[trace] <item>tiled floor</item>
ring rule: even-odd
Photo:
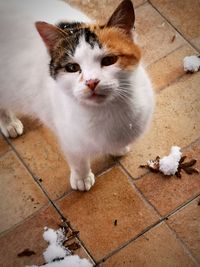
[[[6,140],[0,135],[0,248],[0,267],[23,267],[27,264],[40,264],[44,262],[42,255],[46,244],[42,238],[43,228],[47,226],[57,229],[62,217],[66,218],[73,229],[80,231],[78,239],[81,246],[75,253],[88,258],[95,264],[99,266],[150,267],[187,267],[200,265],[200,207],[198,203],[200,199],[200,175],[195,174],[191,175],[184,174],[181,179],[175,177],[167,178],[159,174],[155,174],[139,168],[139,164],[144,164],[148,159],[167,154],[172,145],[180,145],[183,149],[183,153],[189,157],[197,159],[197,167],[200,168],[200,72],[193,74],[185,74],[182,65],[182,59],[187,55],[200,53],[200,2],[196,0],[179,0],[175,1],[159,0],[135,0],[136,14],[136,27],[143,52],[144,62],[154,85],[157,101],[155,113],[151,128],[138,142],[132,145],[131,151],[126,157],[117,160],[110,158],[100,159],[93,163],[93,168],[98,175],[95,186],[88,193],[74,192],[70,189],[68,178],[69,169],[54,136],[43,126],[24,118],[26,133],[21,137],[15,140]],[[67,0],[97,19],[102,19],[110,14],[120,0],[90,0],[86,1],[78,0]],[[27,247],[36,253],[28,258],[16,256]]]

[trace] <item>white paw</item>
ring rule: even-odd
[[[23,134],[23,125],[20,120],[15,117],[13,118],[8,122],[0,122],[0,128],[4,136],[14,138]]]
[[[91,171],[85,179],[83,179],[79,178],[75,173],[72,173],[70,177],[70,182],[72,189],[82,191],[89,191],[92,186],[94,185],[95,181],[95,177],[93,173]]]
[[[112,153],[113,156],[120,157],[125,155],[130,151],[130,147],[128,146],[127,146],[122,149],[116,152]]]

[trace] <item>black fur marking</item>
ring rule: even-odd
[[[58,72],[62,67],[63,66],[54,63],[53,59],[52,58],[49,64],[49,69],[51,77],[55,79]]]
[[[74,42],[75,47],[75,49],[78,44],[80,38],[83,34],[85,37],[85,41],[89,43],[90,44],[93,49],[96,43],[101,49],[101,45],[99,42],[97,35],[88,28],[84,28],[84,24],[79,22],[70,22],[72,23],[66,22],[60,22],[57,26],[63,30],[72,38],[72,42]]]
[[[93,49],[96,44],[100,47],[98,48],[101,48],[101,44],[99,42],[97,35],[93,32],[90,31],[89,28],[85,28],[84,31],[84,33],[83,33],[85,37],[85,41],[90,44],[90,45]]]
[[[77,46],[78,46],[80,38],[83,37],[87,43],[91,46],[92,50],[96,45],[100,48],[102,47],[98,39],[97,35],[88,28],[84,27],[84,23],[74,22],[70,23],[66,22],[60,22],[60,23],[56,25],[66,33],[66,37],[62,40],[61,41],[59,45],[62,49],[64,51],[58,58],[57,54],[58,55],[56,51],[51,56],[51,60],[49,66],[50,75],[55,79],[59,71],[60,70],[64,68],[66,64],[69,60],[70,55],[73,56],[75,52]],[[56,48],[59,49],[59,47]]]
[[[79,31],[82,25],[82,23],[78,22],[71,22],[73,23],[65,22],[60,22],[57,26],[63,30],[69,35],[73,35],[75,33]]]

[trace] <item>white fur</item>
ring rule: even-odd
[[[122,71],[116,64],[101,68],[100,61],[106,52],[106,46],[101,49],[97,46],[93,49],[83,40],[81,40],[71,60],[79,64],[82,70],[82,74],[61,72],[58,76],[56,81],[50,77],[48,65],[50,60],[45,47],[39,35],[34,28],[34,21],[41,20],[53,23],[60,20],[89,21],[87,17],[78,11],[63,3],[55,0],[10,0],[0,4],[0,29],[1,33],[0,38],[1,43],[0,52],[2,63],[0,71],[0,108],[5,109],[11,109],[16,112],[23,112],[40,118],[40,120],[53,130],[58,137],[71,169],[70,183],[73,189],[84,190],[89,190],[94,183],[94,177],[90,170],[90,158],[98,154],[121,154],[124,148],[144,132],[150,121],[153,109],[153,95],[150,81],[143,67],[139,65],[132,71]],[[85,80],[98,78],[100,82],[94,91],[106,97],[102,101],[90,98],[92,93],[85,85]],[[82,83],[79,79],[83,75]],[[9,14],[6,9],[10,8]]]

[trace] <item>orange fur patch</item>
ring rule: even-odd
[[[126,34],[121,30],[117,28],[108,28],[104,27],[106,28],[94,30],[97,35],[101,44],[106,46],[108,50],[108,54],[109,53],[119,56],[118,63],[117,63],[121,68],[129,70],[132,70],[136,64],[140,61],[141,57],[141,52],[138,46],[133,42],[132,37]]]

